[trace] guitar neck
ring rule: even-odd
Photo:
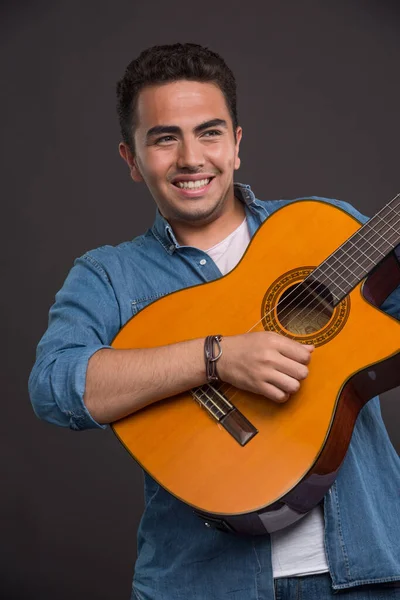
[[[357,231],[354,235],[347,239],[340,247],[315,269],[308,279],[312,281],[321,283],[328,288],[333,297],[335,306],[388,255],[400,242],[400,194],[399,194]]]

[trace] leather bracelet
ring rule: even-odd
[[[204,348],[204,352],[206,369],[206,373],[207,379],[209,383],[219,381],[219,378],[217,372],[216,363],[222,354],[222,349],[220,343],[222,339],[222,335],[215,335],[211,336],[207,336],[205,340]],[[217,355],[214,351],[216,345],[218,349]]]

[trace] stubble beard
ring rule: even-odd
[[[214,202],[212,206],[205,208],[201,208],[189,211],[181,210],[175,206],[172,209],[167,220],[175,221],[181,223],[199,227],[208,224],[218,218],[222,214],[229,191],[227,191],[224,195]],[[196,203],[196,200],[188,200],[188,202]]]
[[[174,214],[171,215],[171,219],[178,222],[183,223],[189,224],[193,226],[200,226],[205,225],[211,222],[217,218],[222,213],[223,203],[219,202],[213,206],[207,209],[197,209],[192,212],[174,209]]]

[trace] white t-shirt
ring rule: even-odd
[[[328,571],[324,545],[324,521],[322,508],[318,505],[307,515],[299,521],[292,525],[271,535],[273,578],[309,575]],[[223,240],[206,251],[224,275],[230,271],[237,265],[246,249],[250,239],[246,217],[238,228]]]

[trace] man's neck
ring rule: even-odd
[[[182,223],[172,225],[175,235],[180,245],[195,247],[202,250],[206,250],[214,246],[230,235],[233,231],[239,227],[245,217],[245,209],[243,203],[235,197],[232,209],[222,214],[217,218],[209,223],[197,227],[182,225]]]

